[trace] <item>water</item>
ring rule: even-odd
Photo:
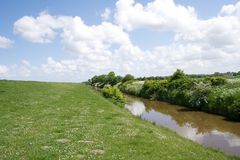
[[[142,119],[150,121],[162,126],[169,128],[177,133],[182,136],[190,139],[206,146],[222,150],[224,153],[231,155],[240,156],[240,122],[234,122],[226,120],[224,117],[216,115],[206,113],[198,111],[193,111],[187,108],[181,106],[173,105],[163,102],[156,101],[152,101],[145,99],[130,96],[126,96],[128,102],[125,106],[132,114],[136,116],[140,116]]]

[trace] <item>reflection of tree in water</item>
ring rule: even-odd
[[[152,110],[166,114],[171,116],[173,120],[177,122],[179,126],[185,126],[186,124],[190,124],[191,126],[192,127],[197,129],[199,131],[196,133],[202,133],[209,132],[213,130],[216,130],[224,132],[230,132],[237,135],[240,135],[240,122],[233,122],[225,120],[224,117],[206,113],[198,111],[193,111],[187,108],[179,106],[169,104],[164,102],[154,101],[149,101],[151,100],[137,98],[138,101],[142,101],[146,107],[146,111],[148,112]]]

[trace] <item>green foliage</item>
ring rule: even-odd
[[[141,90],[140,95],[146,98],[156,99],[159,98],[158,93],[159,90],[159,93],[163,93],[165,90],[167,83],[167,81],[165,80],[146,80],[144,83],[144,84]]]
[[[134,81],[130,80],[132,81],[127,81],[121,85],[119,87],[122,92],[133,95],[138,96],[140,95],[140,92],[142,88],[144,81]]]
[[[224,78],[214,77],[202,79],[192,79],[187,76],[178,76],[181,74],[175,74],[172,79],[168,81],[166,80],[146,80],[143,85],[139,95],[145,98],[162,100],[167,101],[174,104],[184,105],[184,106],[219,114],[224,115],[232,119],[236,120],[240,120],[240,79],[234,79],[226,81]],[[132,82],[129,82],[127,86],[131,89]],[[133,92],[125,92],[131,94]],[[138,95],[134,93],[133,95]]]
[[[212,92],[208,98],[209,104],[209,111],[217,113],[227,115],[231,118],[237,120],[239,120],[240,118],[240,88],[229,89],[223,88],[217,88]]]
[[[129,81],[130,81],[134,80],[134,76],[130,74],[126,74],[122,80],[122,83]]]
[[[179,69],[177,69],[170,78],[170,82],[171,81],[179,79],[183,79],[187,77],[183,71]]]
[[[206,77],[205,80],[206,82],[210,82],[212,86],[213,85],[214,86],[225,85],[227,82],[226,78],[222,77]]]
[[[101,88],[102,88],[106,85],[110,85],[113,86],[122,81],[122,77],[120,76],[116,76],[114,72],[112,72],[108,73],[110,74],[104,75],[105,74],[97,76],[98,75],[96,75],[89,80],[89,83],[94,86]]]
[[[137,96],[141,96],[145,98],[161,100],[169,102],[175,104],[183,105],[184,106],[219,114],[224,115],[232,119],[240,120],[240,78],[235,77],[231,79],[227,79],[223,77],[218,77],[223,75],[217,73],[210,77],[202,76],[199,78],[191,78],[187,75],[181,70],[177,69],[172,76],[159,81],[159,78],[150,77],[151,80],[140,81],[134,80],[133,81],[134,77],[130,75],[126,75],[123,79],[120,76],[118,79],[114,72],[111,72],[107,75],[94,76],[90,82],[98,86],[102,87],[107,84],[112,85],[118,86],[122,92]],[[227,76],[233,73],[226,73]],[[148,79],[147,77],[142,79]]]
[[[100,76],[95,75],[94,77],[89,80],[89,82],[91,85],[95,85],[96,87],[100,87],[101,88],[105,85],[106,79],[106,75],[98,75]]]
[[[108,77],[115,77],[115,73],[112,71],[108,73]]]
[[[189,93],[193,85],[193,80],[189,79],[187,76],[183,76],[180,78],[176,79],[169,82],[167,86],[168,95],[167,98],[171,103],[178,104],[182,105],[189,106]]]
[[[191,91],[190,92],[189,96],[190,100],[189,98],[190,107],[194,108],[203,109],[207,107],[208,103],[208,96],[210,93],[212,88],[210,84],[201,82],[199,83],[195,83],[195,84]]]
[[[123,95],[120,90],[116,87],[108,86],[107,85],[103,88],[102,92],[104,97],[112,99],[115,101],[122,103],[126,102],[125,101]]]
[[[189,89],[191,88],[193,84],[193,80],[185,77],[183,78],[181,78],[170,81],[169,82],[167,86],[168,90],[170,90],[179,89],[177,90]]]

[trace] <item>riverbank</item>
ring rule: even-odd
[[[0,159],[154,159],[214,159],[218,160],[231,159],[238,159],[240,158],[229,157],[218,151],[204,147],[198,144],[179,136],[175,133],[163,127],[155,125],[132,116],[127,110],[115,105],[87,86],[79,84],[57,83],[28,82],[6,81],[0,81]]]
[[[187,77],[174,80],[154,80],[138,81],[136,80],[123,83],[119,86],[122,92],[132,95],[149,99],[156,100],[164,101],[172,104],[181,105],[189,108],[193,110],[197,110],[215,114],[222,115],[231,120],[236,121],[240,121],[240,79],[226,79],[224,84],[215,85],[208,82],[210,80],[200,79],[193,79]]]
[[[88,80],[88,84],[96,87],[103,88],[108,86],[112,86],[117,87],[123,92],[128,94],[153,100],[158,100],[167,102],[188,107],[194,110],[198,110],[210,113],[222,115],[231,120],[236,121],[240,121],[240,78],[237,76],[227,77],[221,76],[205,75],[201,75],[197,76],[187,75],[181,70],[177,69],[171,76],[165,77],[155,77],[134,78],[134,76],[128,74],[124,77],[118,76],[113,72],[108,73],[110,74],[96,75]]]
[[[199,111],[194,111],[182,106],[174,105],[165,102],[150,100],[133,96],[124,95],[126,99],[126,103],[125,108],[129,110],[133,115],[138,116],[142,119],[146,120],[161,126],[166,127],[184,137],[192,140],[200,144],[222,150],[226,154],[240,156],[240,122],[234,122],[225,120],[225,117],[217,115],[207,113]]]

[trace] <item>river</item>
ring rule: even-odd
[[[157,101],[153,101],[141,98],[126,95],[127,103],[125,106],[132,114],[136,116],[140,116],[142,119],[147,120],[170,129],[182,136],[209,147],[215,148],[220,150],[229,155],[240,156],[240,122],[236,122],[230,121],[225,118],[221,116],[216,115],[198,111],[193,111],[185,107],[174,105],[168,103]]]

